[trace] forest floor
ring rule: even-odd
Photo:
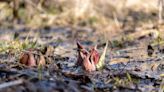
[[[98,0],[94,0],[94,2],[88,4],[89,8],[85,8],[84,2],[84,10],[89,11],[77,17],[75,15],[79,13],[83,8],[78,10],[80,1],[75,3],[74,1],[70,2],[63,0],[60,2],[55,2],[52,0],[47,1],[45,0],[34,0],[35,2],[28,0],[20,0],[19,8],[13,6],[13,2],[16,4],[17,0],[13,1],[3,0],[0,4],[0,9],[2,13],[0,13],[1,18],[0,29],[0,92],[164,92],[164,45],[164,23],[160,22],[158,6],[154,9],[152,8],[159,3],[154,0],[136,0],[113,0],[105,2],[101,2]],[[99,53],[101,55],[106,44],[107,40],[109,44],[107,50],[105,58],[105,67],[101,70],[97,70],[89,73],[79,66],[76,65],[78,54],[76,43],[78,40],[85,48],[89,49],[96,45]],[[28,60],[32,63],[27,63]],[[33,62],[36,62],[35,67]]]
[[[161,39],[157,44],[152,35],[156,35],[157,29],[154,27],[143,30],[139,30],[125,33],[127,31],[123,31],[119,33],[115,33],[113,37],[117,37],[117,40],[110,38],[110,43],[107,52],[105,62],[105,67],[103,70],[99,70],[91,72],[87,72],[80,68],[76,66],[77,58],[77,50],[76,41],[79,40],[82,45],[89,48],[95,45],[99,46],[98,47],[98,51],[102,53],[103,47],[104,49],[105,42],[95,30],[90,28],[82,28],[59,27],[55,28],[47,28],[35,30],[23,29],[16,30],[12,30],[8,29],[1,31],[1,39],[3,39],[0,44],[1,45],[0,62],[0,87],[1,91],[10,92],[18,92],[22,91],[27,92],[37,92],[35,91],[44,92],[54,92],[58,91],[61,92],[97,92],[101,91],[124,92],[155,92],[163,89],[162,86],[163,85],[162,80],[164,70],[163,53],[163,49],[161,43],[160,45]],[[46,64],[41,67],[39,66],[30,67],[22,64],[20,64],[20,60],[21,54],[29,51],[29,47],[31,49],[30,51],[34,56],[37,61],[39,57],[41,52],[45,53],[43,54]],[[148,57],[148,45],[152,46],[154,50],[152,55]],[[120,35],[124,35],[125,38],[120,38]],[[112,34],[109,35],[112,36]]]

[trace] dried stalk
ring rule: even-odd
[[[9,87],[18,85],[23,83],[24,81],[21,79],[17,80],[15,80],[13,81],[7,82],[0,84],[0,89],[6,88]]]

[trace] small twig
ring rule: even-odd
[[[12,86],[18,85],[23,83],[24,81],[21,79],[13,81],[12,81],[0,84],[0,89],[6,88]]]
[[[120,72],[121,74],[123,72],[130,62],[130,58],[128,63],[127,61],[127,63]]]

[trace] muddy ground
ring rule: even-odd
[[[164,5],[163,0],[95,0],[22,0],[2,0],[0,3],[0,92],[164,92],[164,79],[163,81],[164,73],[164,32],[163,13],[162,8]],[[77,40],[88,49],[92,48],[97,45],[99,54],[102,54],[106,42],[109,42],[105,59],[105,67],[101,70],[90,72],[85,71],[81,66],[77,66],[78,50],[76,44]],[[34,62],[32,63],[27,63],[27,61]],[[36,65],[33,63],[36,62]]]
[[[36,66],[37,67],[29,67],[25,65],[19,63],[20,58],[20,54],[26,51],[26,49],[18,51],[12,48],[7,48],[0,53],[0,91],[3,92],[66,92],[157,92],[162,89],[161,86],[163,85],[162,80],[162,75],[164,71],[164,66],[163,57],[162,46],[153,45],[154,52],[152,56],[148,56],[147,48],[150,43],[152,39],[151,35],[151,31],[144,33],[140,35],[142,32],[147,32],[143,30],[135,31],[137,30],[128,32],[124,31],[120,32],[119,34],[115,33],[114,36],[111,34],[106,35],[111,37],[107,39],[111,42],[108,48],[105,61],[105,68],[102,70],[90,72],[87,72],[80,67],[76,67],[77,57],[77,51],[76,40],[80,41],[80,43],[86,47],[91,47],[97,44],[98,46],[98,50],[101,54],[105,45],[105,41],[101,34],[100,36],[95,29],[89,28],[81,28],[59,27],[55,27],[53,28],[47,28],[35,30],[24,29],[14,30],[7,29],[3,30],[1,28],[1,40],[2,38],[1,46],[5,48],[6,45],[10,44],[10,42],[20,40],[18,41],[22,42],[27,38],[30,44],[35,39],[37,39],[36,44],[37,44],[36,48],[41,50],[42,47],[49,46],[53,47],[53,50],[50,51],[51,55],[46,59],[47,63],[40,69]],[[123,38],[119,39],[121,34],[122,35],[126,36],[131,35],[136,39],[130,40],[123,40]],[[38,52],[32,52],[35,54],[35,58],[37,58]],[[135,34],[139,33],[138,37],[134,37]],[[150,30],[154,30],[156,28],[152,27]],[[118,38],[117,42],[114,38]],[[14,38],[16,34],[17,38]]]

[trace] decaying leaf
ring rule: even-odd
[[[25,65],[29,66],[33,67],[31,66],[36,66],[36,61],[33,54],[29,52],[25,52],[24,54],[23,52],[20,58],[20,61],[18,61],[22,64],[26,64]]]
[[[108,45],[108,42],[106,42],[106,45],[101,56],[100,57],[100,58],[97,64],[96,63],[96,67],[98,70],[103,68],[105,65],[105,57]]]

